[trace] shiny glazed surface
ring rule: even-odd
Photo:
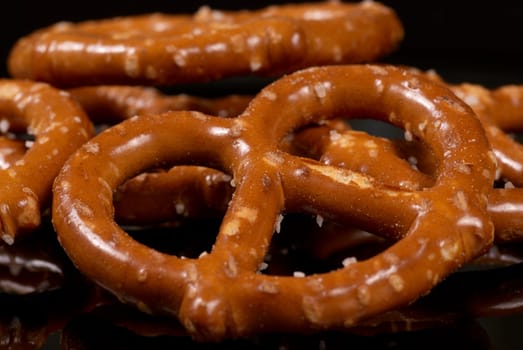
[[[252,74],[274,76],[315,65],[370,62],[395,50],[403,37],[403,28],[395,13],[391,9],[376,2],[346,3],[327,2],[323,3],[277,5],[254,11],[218,11],[203,7],[195,15],[172,15],[159,13],[78,23],[60,23],[37,31],[20,39],[10,52],[8,63],[10,76],[45,81],[59,86],[102,84],[123,84],[171,85],[182,83],[211,81],[227,77]]]

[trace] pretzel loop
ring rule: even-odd
[[[16,156],[17,160],[0,171],[0,178],[3,185],[0,191],[0,223],[2,239],[8,243],[12,243],[18,233],[32,230],[40,224],[40,211],[48,205],[50,200],[52,183],[60,168],[70,154],[93,134],[93,127],[81,108],[65,94],[46,84],[27,81],[3,79],[0,82],[0,112],[5,129],[4,132],[13,131],[20,132],[22,127],[36,137],[34,141],[26,142],[27,152]]]
[[[413,301],[462,264],[485,250],[492,242],[492,226],[486,214],[486,196],[494,177],[494,161],[480,125],[469,108],[442,86],[415,77],[404,70],[385,66],[332,66],[301,71],[276,81],[261,92],[239,118],[220,119],[193,112],[176,112],[132,118],[104,131],[92,139],[70,158],[54,184],[53,221],[61,243],[80,270],[122,299],[148,311],[170,313],[178,317],[195,338],[214,340],[270,331],[308,331],[316,329],[349,327],[359,320]],[[194,164],[214,167],[232,175],[236,188],[225,215],[212,251],[198,258],[183,259],[154,251],[132,239],[113,220],[112,191],[127,179],[150,167]],[[403,127],[428,145],[439,161],[436,184],[425,191],[407,192],[381,186],[369,176],[289,155],[278,149],[281,140],[302,126],[340,116],[379,118]],[[264,260],[272,235],[285,211],[304,211],[343,220],[352,219],[365,226],[373,225],[356,218],[358,213],[371,212],[367,216],[404,238],[380,255],[334,271],[303,277],[262,275],[258,270]],[[102,187],[102,193],[92,193],[83,189]],[[456,169],[465,163],[466,174]],[[394,205],[401,210],[392,213]]]

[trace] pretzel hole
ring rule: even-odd
[[[133,239],[157,251],[175,256],[195,259],[204,254],[211,252],[225,211],[234,189],[230,180],[226,185],[227,175],[211,168],[191,166],[182,166],[170,170],[170,174],[176,174],[177,170],[186,171],[188,175],[194,175],[193,179],[177,176],[178,183],[169,183],[170,187],[154,187],[154,177],[159,176],[167,177],[169,171],[159,169],[139,175],[120,187],[114,198],[117,221]],[[269,249],[259,270],[262,274],[277,275],[298,276],[331,271],[341,267],[349,262],[370,258],[389,246],[391,242],[367,232],[355,229],[348,230],[345,225],[340,225],[317,216],[303,213],[285,213],[279,230],[272,238]],[[202,184],[210,176],[221,178],[220,186],[212,189]],[[134,198],[128,197],[132,182],[140,187],[135,187]],[[152,213],[157,216],[144,217],[148,213]]]
[[[259,273],[270,275],[289,276],[299,277],[317,273],[323,273],[335,270],[352,263],[370,258],[383,251],[393,243],[374,234],[328,220],[321,217],[302,213],[287,213],[281,223],[280,231],[272,237],[272,241]]]
[[[184,165],[174,167],[170,169],[154,169],[131,178],[119,187],[113,198],[116,222],[137,241],[158,251],[179,257],[196,258],[211,251],[224,214],[234,190],[234,183],[229,175],[214,169],[201,166]]]
[[[412,168],[426,175],[433,177],[435,172],[436,166],[435,158],[432,154],[429,146],[424,143],[420,140],[411,132],[382,121],[373,119],[351,119],[349,123],[352,129],[366,133],[373,136],[389,140],[391,141],[392,152],[400,159],[410,164]]]
[[[352,129],[366,132],[371,135],[381,137],[392,139],[400,139],[405,138],[408,142],[412,137],[412,135],[406,134],[404,130],[389,123],[374,119],[359,118],[355,118],[348,121],[348,123]]]
[[[221,220],[212,218],[202,219],[193,218],[195,219],[186,219],[174,226],[146,227],[141,227],[135,226],[129,227],[125,227],[126,232],[134,239],[150,248],[163,253],[183,258],[197,258],[203,254],[210,252],[214,244]]]
[[[316,160],[328,165],[339,167],[367,174],[383,184],[383,185],[412,191],[430,187],[434,184],[438,164],[429,147],[419,139],[395,126],[378,120],[356,119],[349,122],[340,119],[302,128],[295,132],[293,137],[289,137],[281,144],[288,147],[291,154]]]

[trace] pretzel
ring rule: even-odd
[[[393,10],[379,3],[367,1],[348,5],[340,2],[326,2],[273,6],[253,11],[217,11],[204,7],[193,15],[177,15],[157,13],[73,23],[60,23],[39,30],[20,39],[11,50],[8,60],[8,70],[13,77],[46,81],[60,87],[81,85],[120,84],[167,85],[210,81],[238,75],[250,75],[273,76],[314,65],[369,62],[377,59],[393,51],[403,38],[403,27]]]
[[[123,86],[91,86],[68,89],[68,91],[81,105],[94,123],[114,124],[139,114],[156,114],[172,110],[194,110],[223,117],[233,117],[239,115],[246,107],[252,97],[247,95],[231,95],[223,97],[206,98],[193,96],[187,94],[167,95],[156,89],[151,87]]]
[[[486,214],[486,199],[494,177],[495,163],[483,130],[471,110],[445,87],[416,78],[406,70],[390,67],[354,65],[312,68],[288,75],[263,89],[238,118],[226,119],[185,111],[131,118],[95,136],[70,157],[55,181],[52,213],[53,223],[63,247],[79,270],[124,301],[154,313],[167,313],[177,317],[195,339],[215,340],[277,330],[299,332],[350,327],[360,320],[413,301],[461,265],[485,251],[493,241],[493,228]],[[223,170],[234,178],[235,190],[211,252],[196,259],[183,259],[152,250],[132,239],[113,220],[112,195],[115,188],[129,178],[147,169],[186,163],[213,167]],[[283,138],[303,126],[340,116],[352,118],[363,114],[404,127],[425,141],[439,161],[437,179],[434,186],[423,191],[409,192],[384,187],[368,176],[288,154],[277,149]],[[273,234],[285,212],[305,212],[355,223],[372,232],[384,232],[403,239],[376,257],[333,271],[302,277],[265,275],[258,273]],[[101,188],[101,192],[84,191],[85,188]],[[434,127],[435,120],[446,128]]]
[[[2,79],[0,83],[0,108],[1,122],[5,132],[10,131],[10,125],[25,125],[27,132],[35,136],[34,142],[24,143],[28,148],[23,157],[7,168],[0,170],[0,182],[2,186],[0,193],[0,218],[1,238],[10,245],[14,242],[16,235],[33,230],[40,225],[40,211],[48,205],[51,198],[51,191],[52,183],[59,170],[69,155],[93,134],[92,125],[81,108],[64,93],[46,84],[33,82]],[[19,153],[18,148],[14,148],[16,158]]]

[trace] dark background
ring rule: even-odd
[[[523,84],[523,44],[523,1],[513,1],[499,0],[494,2],[442,0],[435,1],[391,0],[382,2],[395,9],[404,25],[406,36],[398,51],[382,60],[385,62],[410,65],[425,69],[434,69],[448,81],[456,83],[467,81],[491,87],[507,84]],[[9,77],[6,68],[6,58],[10,49],[18,38],[34,30],[59,21],[77,21],[122,15],[154,12],[192,13],[205,4],[221,9],[258,8],[269,4],[269,1],[179,1],[171,0],[123,1],[95,0],[66,2],[54,0],[40,1],[16,0],[9,2],[10,11],[0,10],[0,77]],[[521,348],[523,342],[520,338],[521,317],[483,320],[489,328],[499,349],[514,349]],[[294,2],[274,0],[271,4]],[[54,344],[47,348],[55,348]]]
[[[440,0],[436,1],[389,0],[382,2],[396,10],[404,25],[406,34],[403,44],[397,52],[382,60],[394,63],[408,64],[427,69],[434,69],[451,82],[470,81],[490,86],[523,82],[523,46],[520,41],[523,36],[523,2],[502,0],[493,2]],[[165,0],[103,1],[97,0],[64,2],[56,0],[38,1],[16,0],[9,2],[10,11],[3,10],[0,14],[0,23],[1,43],[0,47],[1,75],[6,77],[5,60],[10,49],[17,38],[39,28],[61,20],[76,21],[113,16],[157,11],[177,13],[183,12],[192,13],[204,4],[221,9],[258,8],[266,5],[287,2],[299,2],[278,0],[272,1],[185,1]]]

